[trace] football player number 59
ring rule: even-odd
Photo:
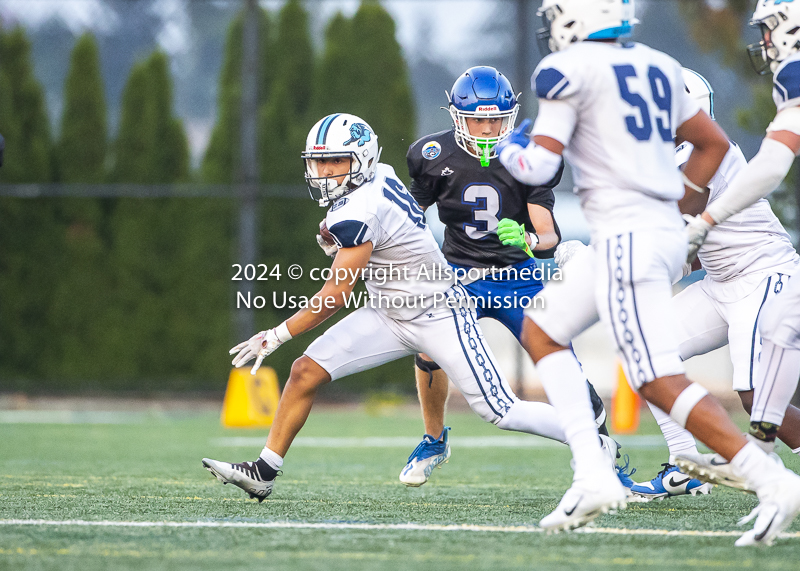
[[[626,124],[629,131],[638,141],[650,141],[653,131],[653,124],[650,111],[652,107],[656,118],[655,124],[659,134],[664,142],[672,142],[673,138],[671,126],[671,88],[668,78],[658,67],[650,66],[647,73],[651,94],[651,103],[647,102],[643,96],[630,90],[629,78],[637,78],[636,69],[631,65],[617,65],[613,67],[617,77],[622,99],[639,110],[639,119],[634,115],[626,116]]]

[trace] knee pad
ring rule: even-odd
[[[684,429],[689,415],[698,402],[704,398],[708,393],[707,389],[696,383],[691,383],[688,387],[681,392],[675,401],[669,413],[672,419]]]
[[[415,365],[421,370],[429,375],[429,387],[433,386],[432,385],[433,377],[433,371],[439,370],[442,368],[433,361],[424,360],[418,352],[415,357]]]

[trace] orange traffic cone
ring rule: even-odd
[[[617,387],[612,400],[612,430],[616,433],[635,433],[639,427],[640,419],[640,397],[630,386],[627,380],[622,366],[618,363],[618,368]]]

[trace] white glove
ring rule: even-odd
[[[699,249],[706,239],[708,232],[712,229],[712,225],[707,222],[699,215],[692,217],[691,215],[685,214],[682,216],[687,223],[685,230],[688,243],[687,263],[693,262],[697,255]]]
[[[685,262],[682,268],[682,277],[685,277],[684,278],[688,276],[692,273],[692,263],[690,262]]]
[[[255,375],[257,370],[261,365],[265,357],[269,355],[291,337],[285,322],[276,328],[260,332],[252,337],[247,341],[241,343],[232,348],[229,352],[231,354],[236,354],[231,364],[238,368],[244,365],[254,358],[256,358],[255,363],[251,370],[251,374]]]
[[[563,268],[566,263],[577,253],[581,250],[588,247],[588,246],[577,240],[571,240],[560,243],[556,249],[554,255],[555,262],[559,268]]]
[[[337,255],[339,248],[336,244],[330,244],[324,240],[324,238],[319,234],[317,234],[316,237],[317,242],[325,254],[333,258]]]

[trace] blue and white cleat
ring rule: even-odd
[[[711,493],[712,485],[708,483],[704,483],[682,472],[679,467],[670,463],[663,463],[663,468],[650,482],[635,484],[630,488],[633,495],[650,500],[661,500],[672,497],[684,495],[706,495]]]
[[[422,440],[409,457],[407,464],[399,476],[400,482],[409,487],[419,487],[427,482],[434,468],[438,467],[447,462],[451,454],[449,442],[449,435],[450,427],[445,426],[441,434],[438,438],[425,434]]]
[[[622,459],[626,463],[622,466],[615,464],[615,469],[617,473],[617,476],[621,484],[629,491],[636,483],[631,477],[636,471],[636,468],[629,468],[630,460],[629,455],[626,454]]]

